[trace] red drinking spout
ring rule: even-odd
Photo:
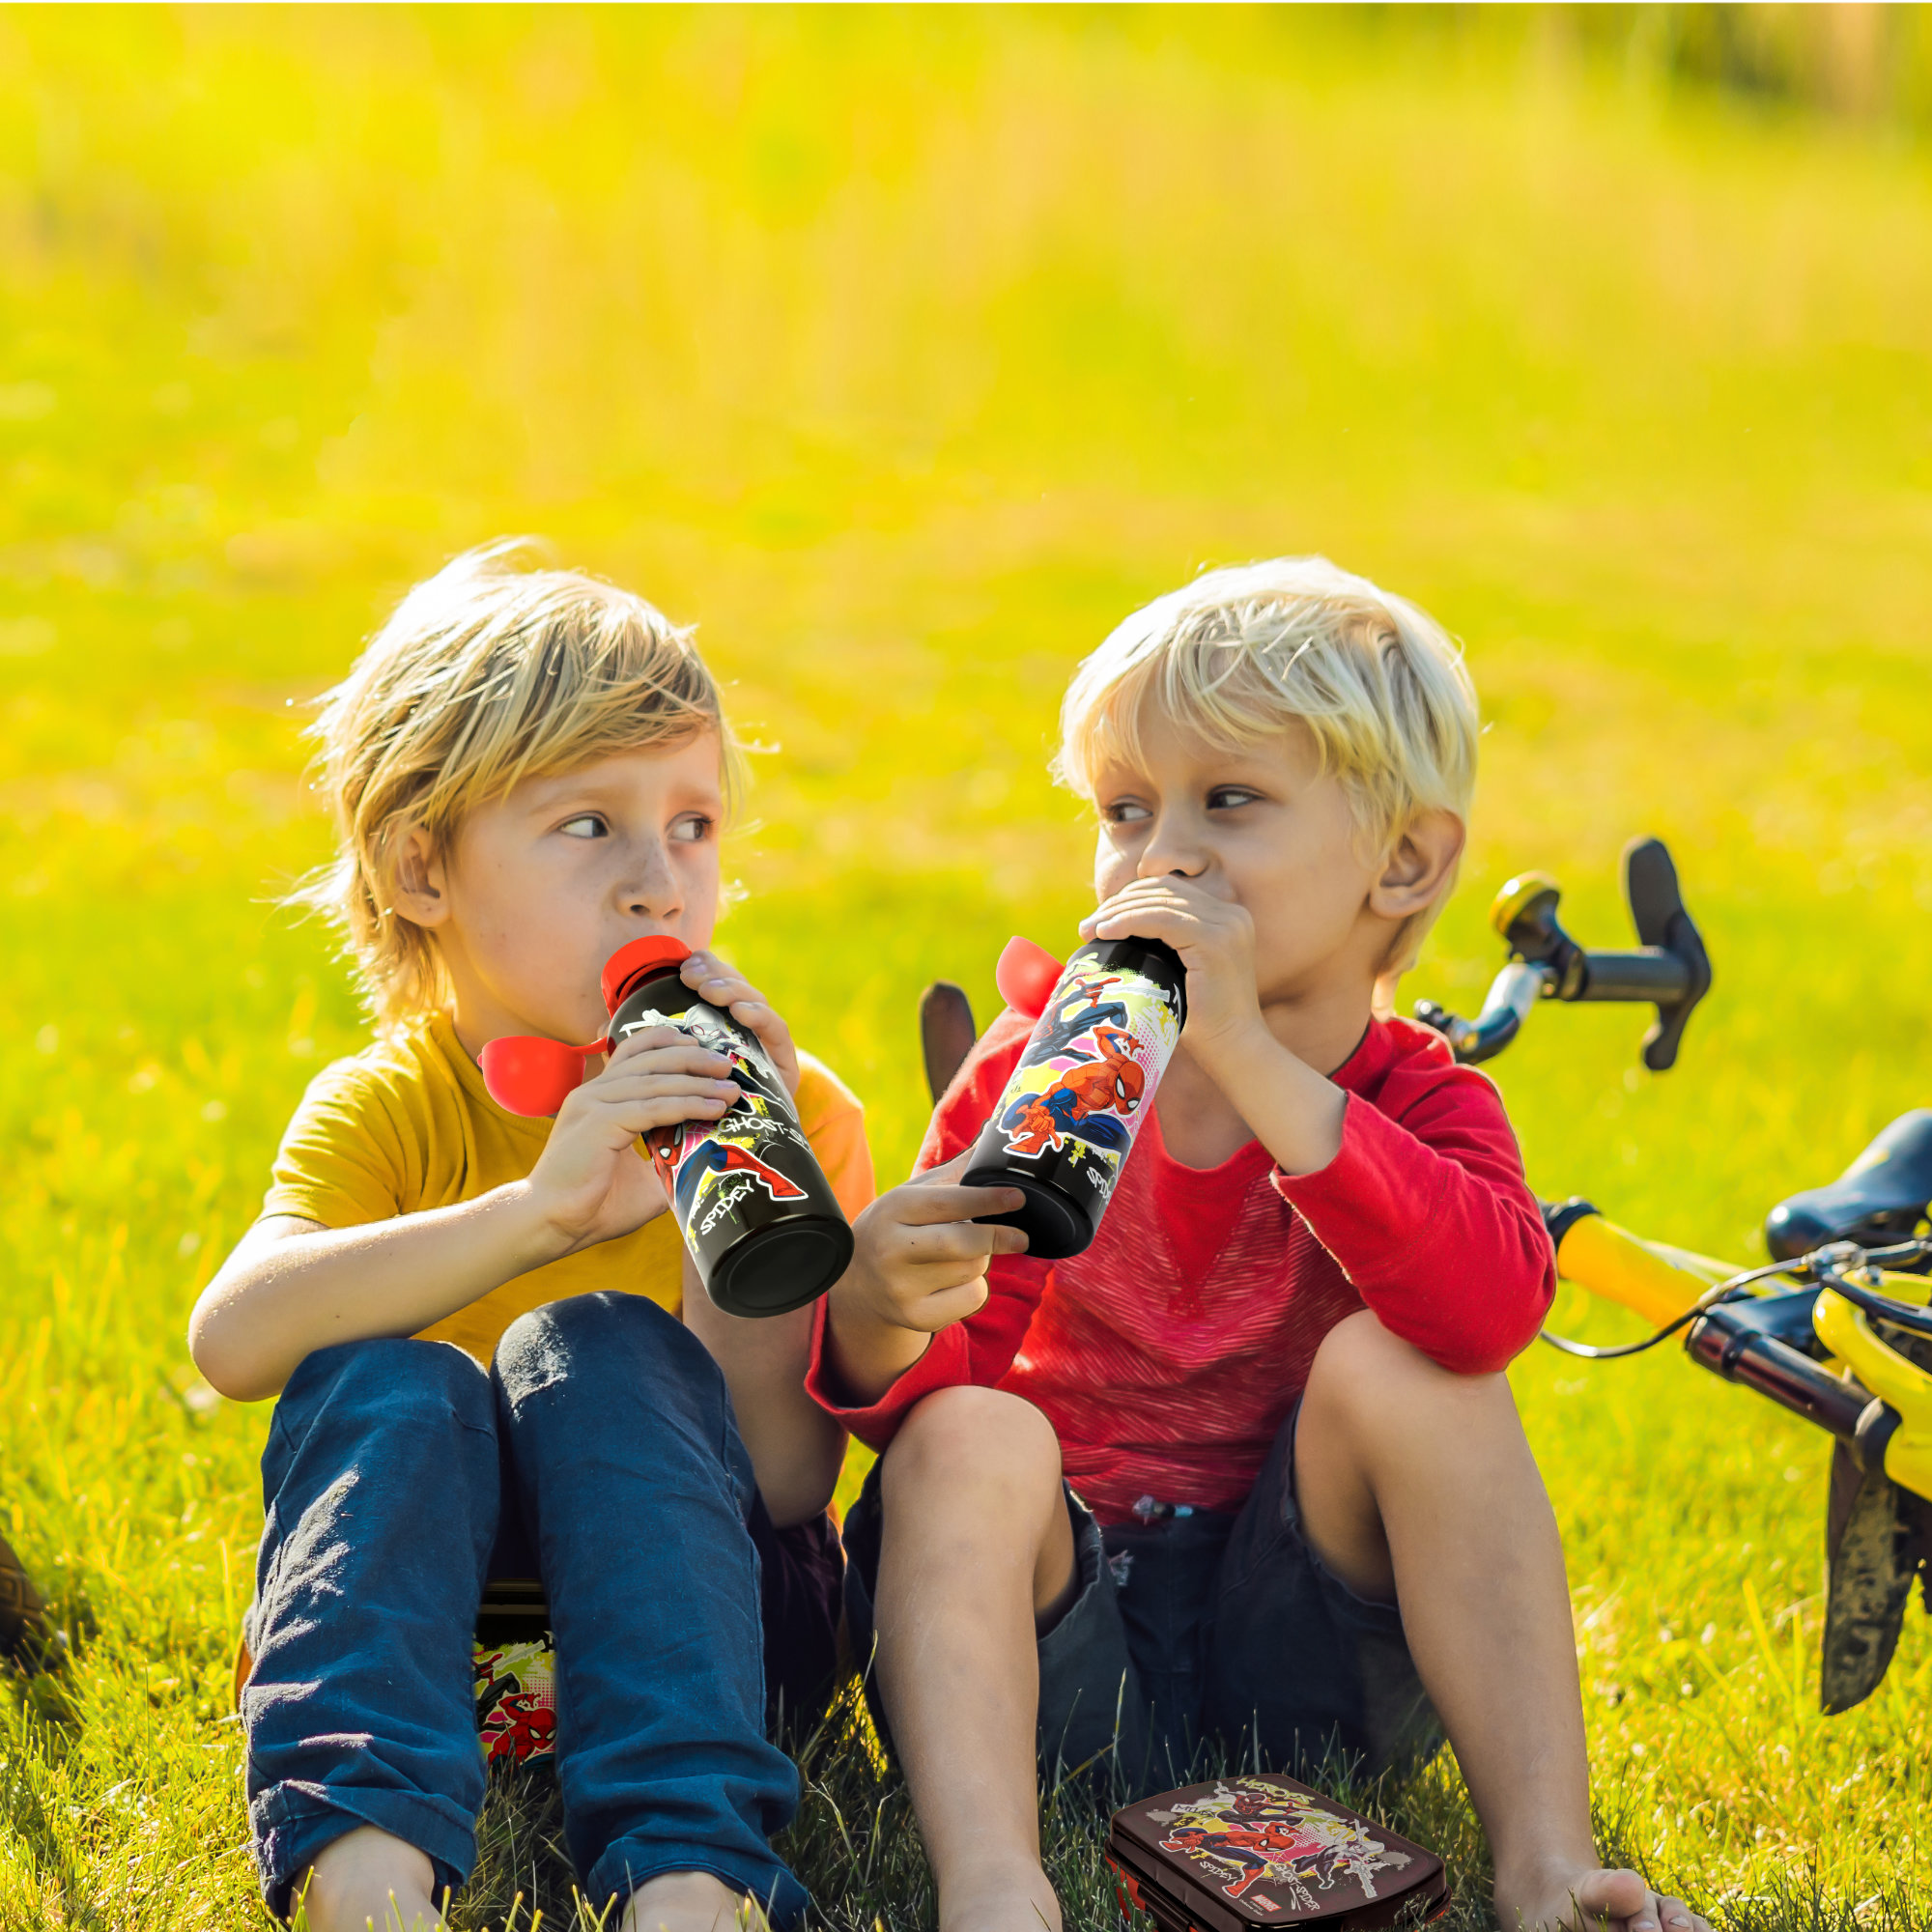
[[[611,1043],[604,1037],[581,1047],[540,1037],[507,1036],[485,1043],[479,1061],[490,1097],[509,1112],[529,1117],[554,1117],[570,1094],[584,1081],[589,1060],[608,1051]]]
[[[489,1041],[481,1050],[480,1065],[491,1097],[509,1112],[528,1117],[554,1117],[568,1096],[585,1080],[589,1059],[611,1052],[613,1042],[602,1037],[581,1048],[544,1037],[511,1036]],[[670,935],[650,935],[630,942],[613,953],[603,969],[600,985],[608,1011],[614,1012],[631,986],[649,973],[678,963],[690,955],[691,949]]]

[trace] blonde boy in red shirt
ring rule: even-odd
[[[1418,609],[1316,557],[1216,572],[1132,615],[1080,669],[1065,700],[1060,774],[1099,814],[1093,937],[1163,939],[1186,965],[1188,1022],[1093,1247],[1053,1266],[1025,1258],[1023,1236],[971,1221],[1019,1199],[956,1183],[1033,1022],[1010,1010],[990,1027],[940,1103],[923,1155],[929,1208],[861,1217],[858,1260],[820,1320],[811,1387],[837,1419],[885,1453],[847,1525],[847,1616],[863,1652],[876,1633],[875,1686],[933,1864],[944,1932],[1055,1932],[1061,1911],[1038,1862],[1036,1771],[1109,1753],[1123,1784],[1178,1783],[1202,1741],[1284,1763],[1340,1747],[1378,1769],[1452,1743],[1495,1857],[1495,1908],[1503,1926],[1699,1932],[1703,1921],[1596,1856],[1571,1613],[1557,1528],[1501,1370],[1534,1335],[1552,1289],[1552,1256],[1494,1088],[1377,998],[1408,964],[1451,888],[1463,843],[1479,727],[1474,694],[1449,639]]]

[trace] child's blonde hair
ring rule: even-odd
[[[1474,781],[1480,723],[1476,696],[1458,647],[1421,609],[1318,556],[1285,558],[1216,570],[1133,612],[1079,668],[1064,699],[1056,777],[1091,801],[1097,768],[1112,758],[1139,763],[1141,723],[1150,712],[1211,742],[1248,748],[1277,737],[1295,720],[1307,725],[1325,770],[1342,782],[1363,835],[1378,855],[1388,853],[1421,813],[1439,809],[1465,820]],[[1406,971],[1448,894],[1447,886],[1429,908],[1406,921],[1394,936],[1384,974]]]
[[[469,810],[506,795],[523,779],[554,775],[623,751],[678,744],[707,730],[718,734],[726,799],[739,789],[741,755],[726,726],[718,689],[686,630],[673,625],[647,601],[582,572],[518,567],[526,540],[503,540],[466,553],[410,591],[324,704],[310,734],[319,741],[318,784],[336,821],[338,856],[298,889],[292,901],[321,911],[338,924],[379,1028],[394,1028],[448,997],[440,959],[430,933],[393,910],[391,867],[403,837],[417,826],[443,849]]]

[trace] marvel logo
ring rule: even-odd
[[[1276,1912],[1283,1909],[1278,1902],[1265,1894],[1251,1891],[1248,1896],[1250,1902],[1266,1912]]]

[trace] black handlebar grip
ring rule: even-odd
[[[1720,1305],[1711,1308],[1690,1329],[1686,1346],[1692,1357],[1719,1376],[1750,1387],[1847,1442],[1857,1441],[1860,1422],[1872,1400],[1867,1390],[1840,1378],[1786,1344],[1736,1319],[1732,1311]]]
[[[1690,962],[1672,953],[1661,952],[1601,952],[1590,950],[1584,952],[1584,977],[1578,998],[1584,1001],[1648,1001],[1672,1006],[1686,997],[1692,980]]]
[[[937,981],[926,988],[920,1001],[919,1019],[924,1067],[931,1098],[937,1103],[976,1042],[977,1031],[970,1004],[964,990],[952,982]]]

